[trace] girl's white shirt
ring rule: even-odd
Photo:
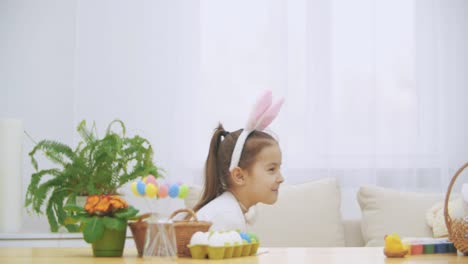
[[[246,221],[244,215],[238,202],[234,195],[228,191],[226,191],[216,198],[211,201],[203,207],[197,212],[197,216],[199,220],[208,221],[212,222],[212,227],[211,225],[210,230],[218,231],[239,230],[246,233]]]

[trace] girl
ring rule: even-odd
[[[247,128],[228,133],[220,123],[212,137],[208,155],[205,166],[205,187],[200,200],[194,209],[199,219],[212,222],[211,230],[235,230],[246,231],[246,222],[244,214],[254,205],[258,203],[272,204],[276,202],[280,184],[284,181],[280,169],[282,160],[281,153],[278,143],[272,136],[262,131],[274,118],[279,111],[283,101],[279,101],[276,105],[271,106],[271,92],[263,96],[269,98],[261,110],[257,109],[265,103],[260,100],[252,113],[254,117],[250,116]]]

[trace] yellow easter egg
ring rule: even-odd
[[[157,190],[158,192],[157,186],[151,183],[148,183],[146,186],[146,195],[151,198],[155,197],[157,194]]]
[[[137,196],[142,196],[138,193],[137,186],[137,182],[132,182],[131,186],[131,190],[133,194]]]

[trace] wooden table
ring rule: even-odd
[[[259,256],[234,258],[223,260],[198,260],[187,258],[179,258],[174,260],[155,257],[138,258],[135,248],[126,248],[122,258],[93,258],[91,248],[12,248],[4,247],[0,249],[0,264],[15,263],[39,263],[50,264],[61,263],[65,264],[108,263],[123,263],[127,264],[136,263],[214,263],[218,264],[231,263],[261,264],[278,263],[370,263],[374,264],[379,263],[403,263],[407,264],[418,263],[468,263],[468,257],[454,254],[440,254],[407,256],[404,258],[386,258],[382,252],[382,248],[274,248],[259,248]]]

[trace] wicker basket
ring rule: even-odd
[[[466,256],[468,253],[468,216],[463,218],[451,219],[448,212],[448,204],[451,192],[454,184],[456,180],[463,170],[468,167],[468,163],[465,163],[455,174],[452,179],[449,185],[447,193],[446,193],[444,209],[444,215],[445,221],[449,235],[449,238],[456,248]]]
[[[179,257],[191,257],[190,251],[187,246],[190,242],[192,236],[195,232],[199,231],[203,232],[207,232],[212,224],[211,222],[202,221],[198,221],[195,212],[191,209],[186,208],[184,209],[180,209],[175,211],[171,214],[170,219],[171,219],[181,212],[185,212],[189,214],[190,218],[187,218],[190,220],[178,220],[174,221],[174,227],[176,236],[177,250]]]

